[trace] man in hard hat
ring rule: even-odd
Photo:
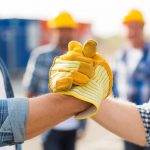
[[[68,49],[67,47],[68,43],[72,40],[76,40],[77,38],[77,24],[76,22],[68,12],[61,12],[60,14],[48,23],[49,27],[50,27],[52,32],[51,43],[47,45],[42,46],[34,50],[30,57],[26,72],[24,78],[23,83],[25,87],[27,97],[31,97],[47,93],[49,93],[48,85],[48,81],[49,69],[52,64],[54,57],[61,55]],[[43,144],[43,149],[46,150],[73,150],[75,149],[75,145],[77,134],[78,131],[78,135],[82,133],[85,127],[85,120],[83,121],[79,121],[71,117],[71,118],[61,123],[56,126],[51,130],[47,132],[42,136]]]
[[[142,14],[139,10],[133,9],[125,16],[123,20],[123,24],[126,28],[126,32],[125,36],[127,40],[126,45],[122,47],[118,54],[116,55],[116,59],[114,65],[114,85],[113,89],[115,97],[119,97],[123,99],[127,99],[133,102],[138,105],[140,105],[146,102],[150,99],[150,70],[148,66],[149,66],[150,62],[150,43],[149,43],[145,41],[143,28],[144,29],[145,22],[144,18]],[[124,144],[125,150],[150,150],[150,148],[141,147],[131,143],[125,141]]]

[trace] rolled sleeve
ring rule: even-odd
[[[25,131],[26,125],[28,114],[28,100],[26,99],[9,99],[8,102],[8,116],[10,123],[11,129],[13,133],[14,143],[20,143],[24,142],[26,137],[25,136]]]
[[[25,141],[25,130],[28,114],[28,100],[26,99],[20,99],[13,98],[9,99],[0,99],[0,146],[11,145],[15,144],[22,143]]]
[[[146,146],[150,146],[150,102],[142,105],[137,106],[138,109],[140,114],[143,121],[144,126],[146,135],[146,139],[147,143]]]

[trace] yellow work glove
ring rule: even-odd
[[[69,90],[72,86],[73,85],[84,85],[88,83],[89,79],[90,78],[94,75],[94,71],[95,69],[93,59],[89,58],[91,57],[86,57],[82,54],[82,50],[83,48],[80,42],[73,41],[69,43],[68,46],[69,51],[65,54],[59,57],[56,57],[50,71],[49,88],[50,88],[52,92],[65,91]],[[69,61],[66,61],[67,60]],[[75,60],[77,61],[74,61]]]
[[[101,100],[105,99],[111,92],[112,86],[112,73],[110,68],[107,62],[97,53],[96,52],[96,47],[97,43],[92,40],[88,40],[90,41],[85,42],[84,46],[80,45],[80,49],[77,43],[79,42],[73,42],[69,43],[69,50],[66,54],[56,58],[51,69],[50,74],[49,86],[52,92],[73,96],[79,99],[87,102],[91,104],[91,107],[87,110],[76,115],[77,120],[78,119],[84,119],[92,116],[96,114],[96,113],[99,108]],[[58,91],[55,87],[57,86],[57,81],[61,80],[63,84],[68,82],[64,80],[64,78],[69,77],[73,78],[78,79],[78,76],[74,76],[74,72],[80,71],[78,66],[77,63],[81,64],[81,62],[83,62],[90,65],[95,68],[94,69],[94,76],[93,74],[93,70],[92,68],[89,72],[87,67],[82,67],[87,70],[83,72],[83,71],[79,72],[80,73],[82,72],[82,75],[84,75],[89,78],[84,83],[83,81],[82,86],[75,86],[77,85],[81,85],[76,82],[74,83],[72,78],[72,81],[70,85],[70,88],[66,83],[67,87],[68,88],[59,88]],[[86,59],[90,60],[89,62],[84,60],[88,60]],[[80,83],[82,81],[81,77],[80,79]],[[62,68],[59,66],[63,66]],[[60,81],[59,84],[61,84]],[[91,61],[92,58],[92,63]],[[64,64],[66,65],[61,65]],[[88,72],[89,74],[86,73]]]

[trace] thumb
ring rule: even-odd
[[[87,40],[84,45],[83,50],[83,52],[84,56],[92,58],[94,55],[95,57],[96,52],[96,48],[97,44],[96,41],[92,40]]]

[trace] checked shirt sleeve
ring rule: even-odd
[[[141,117],[142,118],[145,129],[146,134],[147,146],[150,146],[150,102],[147,103],[142,105],[138,105],[137,107],[140,113]]]
[[[14,144],[23,143],[25,140],[25,131],[26,123],[28,115],[28,100],[24,99],[20,99],[12,98],[14,99],[9,99],[1,100],[0,98],[0,146],[10,145]]]

